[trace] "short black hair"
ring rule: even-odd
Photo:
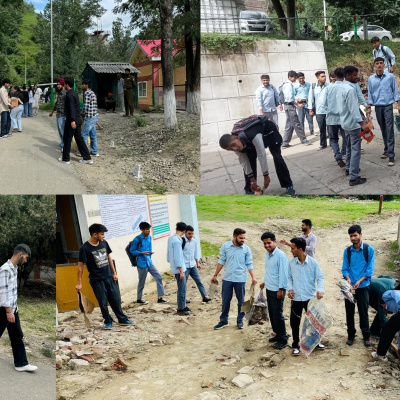
[[[294,244],[296,248],[300,249],[304,252],[306,248],[306,242],[304,238],[296,237],[291,239],[290,242]]]
[[[74,78],[70,77],[66,77],[64,80],[65,85],[67,85],[71,87],[71,89],[74,85]]]
[[[348,65],[350,66],[345,66],[344,69],[344,73],[346,77],[348,74],[352,74],[354,72],[358,72],[358,68],[357,68],[354,66]]]
[[[139,225],[139,229],[142,230],[150,228],[152,226],[147,222],[141,222]]]
[[[300,72],[298,72],[297,75],[297,77],[305,76],[304,73]]]
[[[352,225],[348,230],[348,234],[351,234],[357,232],[359,234],[361,234],[362,233],[361,226],[357,225]]]
[[[189,231],[194,232],[194,229],[191,225],[187,225],[186,227],[186,231]]]
[[[339,67],[334,70],[335,77],[336,76],[338,78],[344,78],[345,76],[344,69],[341,67]]]
[[[88,85],[90,88],[91,84],[91,81],[89,79],[85,79],[83,80],[82,81],[83,86],[84,85]]]
[[[219,144],[221,148],[226,149],[231,141],[234,137],[234,135],[229,134],[226,134],[222,135],[219,141]]]
[[[303,223],[310,227],[311,229],[312,227],[312,223],[310,219],[303,219],[302,222]]]
[[[385,62],[383,61],[385,61],[384,58],[380,57],[378,57],[374,59],[374,63],[381,61]]]
[[[335,72],[336,71],[332,71],[329,73],[329,77],[336,77]]]
[[[125,68],[125,71],[129,71],[130,72],[131,71],[130,68]]]
[[[93,223],[89,228],[89,232],[91,236],[94,234],[103,232],[107,232],[108,231],[106,227],[104,225],[97,223]]]
[[[187,225],[183,222],[178,222],[176,225],[176,230],[183,232],[187,230],[186,229]]]
[[[31,251],[28,245],[21,243],[16,246],[13,252],[13,255],[15,255],[21,252],[28,255],[29,256],[31,256]]]
[[[296,79],[298,75],[297,75],[296,71],[290,70],[288,73],[288,77],[296,77]]]
[[[315,74],[315,75],[318,79],[319,75],[321,75],[323,72],[325,75],[325,71],[319,70],[321,71],[317,71]]]
[[[270,232],[264,232],[261,237],[262,242],[265,239],[271,239],[272,241],[276,241],[276,238],[274,234]]]
[[[377,42],[381,42],[380,41],[379,37],[375,36],[371,38],[371,43]]]
[[[235,228],[233,232],[233,236],[237,236],[243,234],[247,233],[246,232],[244,229],[240,228]]]
[[[261,80],[264,79],[270,79],[269,75],[265,74],[264,74],[262,75],[261,76]]]
[[[4,79],[3,80],[3,85],[7,83],[11,83],[10,79],[6,78]]]

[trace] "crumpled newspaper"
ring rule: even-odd
[[[355,303],[355,299],[354,296],[355,292],[354,290],[349,283],[345,279],[341,279],[336,283],[339,288],[341,289],[340,292],[340,297],[341,297],[353,303]]]

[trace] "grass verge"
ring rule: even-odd
[[[201,244],[202,256],[207,256],[218,255],[219,253],[220,246],[210,243],[211,242],[201,240],[200,243]]]
[[[388,270],[393,271],[400,266],[400,256],[398,243],[399,242],[395,241],[391,244],[390,249],[391,253],[390,251],[389,261],[387,262],[387,266]]]

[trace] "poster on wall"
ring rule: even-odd
[[[102,224],[106,226],[108,230],[105,236],[107,240],[115,237],[119,237],[140,232],[139,223],[143,221],[149,221],[147,207],[147,195],[99,195],[98,198]]]
[[[168,211],[167,196],[149,195],[149,204],[151,220],[153,231],[153,239],[155,240],[167,236],[171,235],[169,222]]]

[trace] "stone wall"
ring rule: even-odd
[[[265,73],[270,75],[271,83],[277,88],[287,80],[287,74],[289,70],[301,71],[305,74],[306,82],[316,82],[315,74],[316,70],[323,70],[327,72],[327,67],[323,43],[319,41],[273,40],[259,40],[253,49],[245,49],[240,53],[229,54],[225,55],[202,48],[201,59],[201,137],[202,145],[217,143],[220,136],[231,131],[233,125],[237,120],[258,113],[254,92],[261,84],[260,76]],[[285,119],[282,113],[279,117],[280,129],[282,133]]]

